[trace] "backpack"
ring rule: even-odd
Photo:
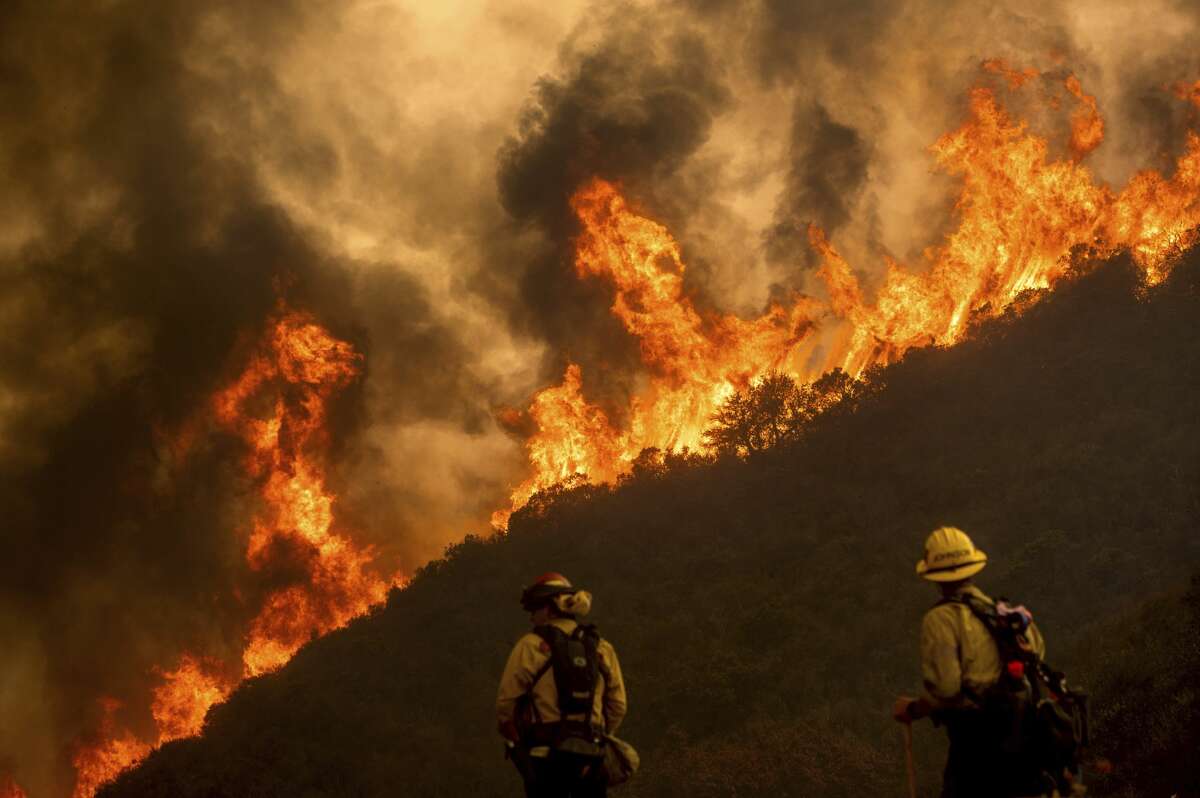
[[[550,649],[550,657],[534,677],[533,686],[551,669],[554,675],[560,720],[550,724],[539,724],[545,743],[558,752],[589,758],[604,757],[603,729],[595,729],[591,722],[597,683],[601,668],[598,652],[600,637],[594,625],[581,624],[569,635],[554,625],[549,624],[536,627],[533,631],[546,642]]]
[[[969,594],[959,594],[938,603],[962,603],[984,624],[996,642],[1001,662],[1000,679],[981,697],[984,711],[993,722],[992,727],[998,735],[1001,752],[1015,778],[1031,780],[1048,794],[1055,790],[1067,795],[1080,782],[1080,767],[1083,750],[1089,743],[1087,694],[1069,687],[1065,675],[1043,662],[1032,649],[1025,634],[1033,617],[1023,606],[1015,606],[1003,598],[991,603]]]

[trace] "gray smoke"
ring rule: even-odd
[[[342,167],[326,142],[307,134],[273,75],[249,53],[285,49],[295,32],[333,11],[310,4],[192,4],[155,1],[87,10],[68,3],[10,3],[0,30],[0,133],[6,180],[0,351],[0,500],[6,556],[0,564],[0,718],[0,757],[33,795],[63,795],[71,787],[68,743],[97,724],[97,697],[112,694],[127,703],[121,721],[146,733],[149,675],[155,667],[170,668],[182,649],[198,650],[237,663],[245,623],[266,585],[243,564],[246,490],[238,442],[212,435],[185,459],[175,459],[167,442],[234,373],[282,294],[368,354],[372,378],[388,384],[387,412],[399,419],[445,419],[477,429],[485,416],[463,344],[438,318],[423,287],[408,274],[335,256],[278,205],[257,177],[254,147],[238,130],[211,129],[214,122],[250,117],[271,131],[285,168],[319,191]],[[367,424],[361,388],[346,394],[335,413],[346,456],[359,456],[353,439]],[[197,53],[197,32],[218,21],[230,27],[226,53]],[[370,532],[391,541],[391,568],[422,548],[406,544],[408,526]]]

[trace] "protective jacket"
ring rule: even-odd
[[[1000,655],[994,638],[985,625],[962,603],[944,600],[926,613],[921,627],[920,642],[923,696],[936,713],[964,709],[979,709],[985,691],[999,680],[1001,673]],[[1035,624],[1031,624],[1025,635],[1039,659],[1044,659],[1045,647],[1043,639]],[[977,587],[969,583],[957,592],[970,594],[989,603],[994,602]]]
[[[551,653],[549,645],[538,635],[530,632],[519,639],[511,652],[500,681],[496,704],[498,727],[503,736],[515,742],[520,741],[523,732],[530,723],[552,723],[561,719],[553,670],[546,667]],[[625,716],[627,706],[625,686],[616,653],[610,643],[601,639],[598,645],[599,671],[591,719],[593,725],[612,735]],[[569,635],[579,626],[575,620],[568,618],[554,618],[550,623]]]

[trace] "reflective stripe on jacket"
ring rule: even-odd
[[[521,720],[516,717],[519,700],[527,694],[531,694],[537,722],[548,723],[561,719],[557,704],[557,690],[552,668],[547,670],[534,686],[533,679],[550,658],[550,647],[542,638],[531,632],[518,639],[509,657],[500,681],[496,704],[498,726],[505,737],[515,740],[515,732]],[[601,638],[597,650],[600,665],[591,721],[594,725],[604,728],[610,734],[614,733],[626,713],[627,704],[625,688],[617,656],[611,644]],[[557,618],[548,622],[569,635],[577,628],[577,621],[565,618]]]
[[[934,710],[973,708],[978,706],[976,699],[1000,679],[1001,665],[997,645],[987,627],[963,603],[945,602],[932,608],[924,615],[920,637],[921,666],[923,683],[922,695]],[[1026,635],[1039,660],[1045,657],[1045,643],[1036,625],[1031,623]],[[974,585],[966,585],[959,593],[968,593],[991,603],[991,599]]]

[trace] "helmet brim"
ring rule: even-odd
[[[950,582],[962,580],[980,572],[987,565],[987,558],[983,551],[975,551],[976,559],[952,566],[933,569],[929,569],[924,559],[917,562],[916,573],[927,581],[938,582]]]
[[[524,611],[532,612],[552,602],[557,596],[571,594],[578,592],[579,588],[564,586],[534,586],[523,591],[521,598],[521,605]]]

